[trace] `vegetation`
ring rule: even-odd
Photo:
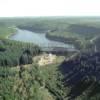
[[[27,100],[63,100],[64,96],[63,95],[64,91],[63,90],[63,85],[61,83],[61,76],[59,72],[58,70],[57,72],[57,65],[50,66],[46,66],[42,67],[42,68],[38,66],[33,64],[34,65],[32,65],[26,68],[24,66],[22,71],[22,69],[20,69],[21,65],[19,68],[8,68],[10,67],[5,68],[1,67],[0,70],[0,89],[0,99],[3,100],[24,100],[22,99]]]
[[[100,100],[100,51],[100,43],[99,45],[100,37],[99,33],[100,31],[100,19],[98,18],[74,18],[58,17],[52,18],[47,17],[43,18],[9,18],[5,19],[5,18],[0,19],[0,100]],[[61,41],[67,43],[74,44],[78,50],[81,50],[79,52],[71,53],[67,52],[67,55],[64,55],[66,59],[62,62],[61,59],[55,63],[50,65],[42,66],[38,66],[36,62],[33,62],[33,57],[35,57],[42,53],[41,48],[34,44],[15,41],[13,41],[6,38],[10,35],[11,35],[16,32],[16,29],[13,27],[17,27],[23,29],[27,29],[31,31],[41,32],[39,33],[45,32],[47,37],[47,38],[52,39],[57,41]]]
[[[21,66],[12,68],[8,67],[0,67],[0,78],[1,82],[0,83],[1,89],[0,94],[1,100],[5,99],[6,100],[14,100],[16,97],[16,100],[23,100],[21,99],[30,100],[66,100],[66,99],[70,100],[74,99],[75,100],[95,100],[95,99],[99,100],[100,98],[99,93],[100,95],[100,85],[99,80],[100,80],[99,76],[100,72],[99,73],[100,67],[99,69],[100,63],[100,54],[99,52],[95,53],[88,53],[84,52],[71,59],[68,61],[65,60],[62,64],[59,65],[59,62],[58,64],[43,66],[41,67],[33,63],[34,64],[27,66],[29,67],[24,67],[22,64]]]
[[[83,50],[83,49],[87,49],[89,43],[92,38],[94,38],[94,37],[99,35],[100,32],[99,25],[100,27],[99,18],[83,18],[85,17],[81,18],[73,18],[59,17],[55,17],[51,18],[47,17],[45,18],[21,18],[11,19],[7,22],[10,22],[10,25],[14,26],[15,24],[18,27],[22,29],[26,29],[32,31],[38,32],[40,33],[44,32],[47,33],[47,38],[54,40],[61,41],[67,43],[73,44],[77,47],[76,48]]]
[[[3,40],[5,39],[1,40],[0,41],[0,46],[1,44],[0,49],[0,65],[3,66],[15,66],[25,64],[30,64],[34,61],[32,61],[32,57],[35,56],[40,53],[40,48],[37,46],[33,44],[19,42],[8,40]]]
[[[17,31],[13,28],[9,27],[0,26],[0,37],[1,39],[6,38],[7,38],[11,35],[15,33]]]
[[[63,76],[64,74],[64,79],[63,79],[65,86],[70,87],[71,89],[71,90],[67,96],[69,96],[69,100],[74,100],[72,99],[79,100],[99,100],[100,98],[99,93],[100,95],[99,87],[100,89],[100,76],[99,78],[100,72],[100,52],[84,52],[80,54],[79,54],[75,57],[74,58],[69,60],[70,61],[64,61],[60,66],[60,71],[61,69]]]

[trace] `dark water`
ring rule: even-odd
[[[55,47],[61,47],[66,48],[72,50],[74,50],[75,49],[73,45],[62,43],[64,42],[61,42],[50,40],[47,38],[46,39],[46,34],[44,33],[37,33],[26,30],[18,29],[17,30],[16,34],[13,35],[9,38],[12,40],[20,41],[33,43],[39,45],[41,47],[52,47],[50,48]]]

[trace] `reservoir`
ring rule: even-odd
[[[71,49],[71,51],[75,50],[74,46],[70,44],[66,44],[62,42],[51,40],[50,40],[46,37],[46,33],[38,33],[27,30],[17,29],[17,32],[11,36],[10,35],[9,39],[19,41],[31,43],[33,43],[43,48],[46,47],[53,48],[57,47],[61,48],[65,48],[70,51]]]

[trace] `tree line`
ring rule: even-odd
[[[37,46],[33,44],[27,43],[18,42],[10,40],[1,40],[0,43],[0,66],[15,66],[23,64],[31,64],[32,62],[32,57],[35,56],[41,52],[40,48]]]

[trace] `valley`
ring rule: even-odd
[[[0,19],[0,100],[99,100],[100,98],[100,42],[100,18],[83,18],[85,17],[80,18],[58,17],[44,17],[40,18],[10,18]]]

